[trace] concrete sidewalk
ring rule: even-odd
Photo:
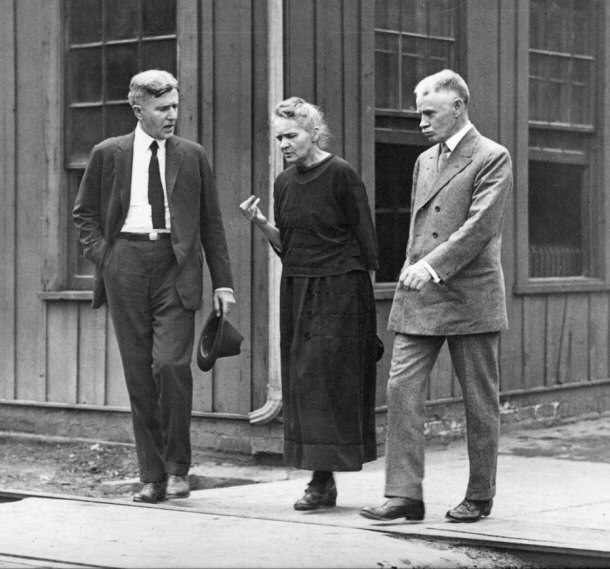
[[[194,491],[189,499],[173,500],[153,506],[95,500],[46,499],[37,497],[1,504],[0,567],[64,566],[121,567],[369,567],[493,567],[499,564],[475,562],[463,550],[451,547],[452,540],[520,552],[529,550],[538,554],[577,555],[592,562],[581,566],[610,566],[610,463],[597,462],[595,449],[576,457],[561,452],[560,441],[588,436],[600,441],[610,440],[610,420],[599,420],[591,423],[502,436],[498,475],[498,492],[491,517],[474,524],[447,523],[444,512],[462,499],[469,469],[463,440],[444,447],[433,446],[427,450],[425,487],[426,519],[420,523],[379,523],[362,518],[358,513],[363,506],[383,503],[384,459],[366,465],[362,472],[336,474],[339,494],[337,508],[312,512],[296,512],[291,506],[302,494],[310,473],[282,468],[221,465],[200,465],[201,474],[271,482]]]

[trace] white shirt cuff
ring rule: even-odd
[[[232,288],[226,287],[221,287],[213,290],[215,291],[213,292],[220,292],[218,291],[226,292],[224,291],[234,293],[234,291]]]
[[[424,260],[422,260],[422,263],[426,269],[427,269],[435,283],[440,283],[441,281],[440,277],[438,275],[434,269]]]

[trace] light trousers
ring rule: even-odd
[[[470,470],[466,498],[474,500],[486,500],[495,496],[499,429],[499,377],[498,358],[499,332],[449,336],[419,336],[397,333],[394,342],[389,381],[387,386],[388,428],[386,446],[386,482],[384,494],[388,497],[404,497],[423,501],[424,457],[425,449],[424,428],[426,417],[426,394],[431,372],[444,342],[447,341],[451,359],[461,387],[465,408],[469,462]]]

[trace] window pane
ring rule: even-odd
[[[143,42],[141,48],[141,68],[146,69],[153,68],[162,69],[176,75],[176,42],[173,40],[155,41],[151,41]]]
[[[92,277],[94,273],[94,265],[84,257],[83,250],[83,246],[78,242],[74,225],[69,223],[69,231],[71,238],[69,242],[73,245],[69,255],[73,258],[73,266],[76,268],[72,276],[76,278],[70,283],[72,288],[78,288],[79,284],[85,284],[77,282],[84,277]],[[79,186],[85,170],[73,170],[69,172],[68,182],[69,186],[69,214],[71,213],[72,205],[75,201]]]
[[[429,0],[426,2],[428,9],[428,21],[429,35],[440,37],[454,37],[454,21],[456,14],[456,4],[451,0]]]
[[[402,5],[402,16],[400,29],[405,32],[424,35],[428,35],[428,15],[425,4],[414,0],[403,0]]]
[[[67,4],[67,17],[66,66],[68,70],[66,94],[65,137],[66,166],[69,170],[68,203],[73,204],[81,177],[93,146],[105,138],[128,133],[134,129],[136,121],[127,99],[130,78],[140,70],[155,67],[166,69],[175,75],[177,68],[176,25],[176,0],[65,0]],[[91,286],[92,265],[84,259],[71,222],[68,230],[70,287],[81,288]],[[162,35],[171,37],[154,43],[149,39]]]
[[[131,78],[138,72],[138,44],[124,44],[107,46],[106,51],[106,100],[114,101],[119,100],[126,100]]]
[[[388,34],[376,33],[376,40],[375,61],[376,79],[376,106],[380,108],[398,108],[399,103],[398,94],[397,69],[398,63],[398,43],[397,36]]]
[[[382,109],[413,110],[413,90],[418,81],[427,75],[448,67],[456,68],[455,53],[456,24],[459,5],[458,0],[429,0],[425,2],[414,0],[403,0],[399,3],[389,0],[375,2],[376,16],[376,107]],[[385,30],[393,30],[394,34],[388,34]],[[395,93],[391,91],[396,87],[400,90]],[[400,13],[400,19],[395,18]]]
[[[146,0],[142,2],[143,16],[142,35],[147,36],[174,34],[176,30],[176,0]]]
[[[380,268],[377,274],[377,282],[395,282],[404,263],[409,226],[411,193],[413,170],[417,156],[426,148],[414,146],[380,143],[376,143],[375,148],[375,198],[376,202],[375,211],[377,234],[379,246],[379,260]]]
[[[530,277],[545,277],[578,276],[583,275],[583,220],[582,222],[584,170],[582,166],[531,161],[529,165],[529,203]]]
[[[454,48],[453,43],[445,41],[436,41],[430,40],[428,43],[430,58],[429,68],[428,73],[434,73],[445,68],[453,68],[453,60]]]
[[[574,125],[594,125],[593,104],[595,93],[594,83],[595,79],[592,68],[596,56],[595,49],[596,42],[595,25],[597,18],[597,2],[590,0],[585,2],[574,0],[530,0],[530,118],[537,121],[558,122]]]
[[[137,0],[106,0],[105,18],[106,38],[107,41],[126,39],[136,39],[138,32],[138,4]]]
[[[101,0],[70,0],[68,6],[70,43],[75,44],[97,42],[101,41],[102,37],[102,11]]]
[[[130,105],[126,103],[121,105],[111,105],[107,106],[105,116],[105,121],[104,137],[119,136],[130,132],[136,127],[136,119]]]
[[[88,49],[82,49],[72,50],[70,54],[70,84],[69,89],[71,102],[102,102],[102,48],[90,48]]]
[[[71,109],[70,116],[68,144],[68,154],[70,162],[86,162],[92,147],[102,139],[103,128],[102,117],[103,109],[101,106],[90,108],[75,108]]]

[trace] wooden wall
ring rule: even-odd
[[[523,214],[527,209],[527,192],[528,133],[527,112],[528,97],[525,68],[528,56],[527,15],[521,4],[510,0],[466,0],[465,75],[471,91],[470,117],[479,130],[507,147],[513,159],[514,173],[514,188],[504,221],[502,258],[506,282],[509,329],[501,335],[501,391],[503,400],[541,391],[550,391],[568,385],[593,385],[610,377],[609,362],[609,294],[604,291],[557,290],[544,294],[518,291],[518,273],[527,271],[527,248],[520,239]],[[429,402],[441,402],[461,397],[461,392],[445,346],[433,371],[428,391]],[[386,345],[386,356],[378,366],[377,404],[385,406],[385,391],[390,363],[387,354],[391,351],[392,335],[385,330],[392,300],[382,293],[378,295],[378,327]],[[600,172],[600,201],[607,213],[610,207],[603,190],[607,173]],[[607,104],[603,124],[609,123]],[[608,45],[608,32],[603,42]],[[481,34],[482,28],[490,33]]]
[[[2,364],[0,397],[5,400],[41,404],[128,409],[128,402],[116,340],[107,309],[91,310],[89,292],[64,291],[66,279],[66,230],[72,205],[67,203],[63,156],[63,47],[62,4],[60,0],[24,2],[1,0],[0,44],[3,49],[0,64],[6,81],[0,87],[5,104],[0,112],[1,157],[0,162],[2,232],[1,257],[4,278],[0,279],[0,308],[3,323],[0,357]],[[180,135],[202,142],[210,156],[218,187],[232,263],[238,304],[230,320],[245,335],[241,357],[219,360],[212,372],[202,373],[193,362],[195,378],[194,409],[196,413],[245,418],[250,410],[265,401],[267,379],[263,371],[267,349],[267,323],[259,317],[267,314],[266,263],[258,261],[262,243],[253,244],[252,228],[240,215],[237,205],[254,191],[266,190],[268,173],[266,46],[266,3],[237,0],[180,0],[178,9],[179,79],[181,86]],[[203,310],[197,316],[197,333],[211,310],[211,284],[206,276]],[[254,345],[257,357],[251,358]]]
[[[0,262],[4,272],[0,282],[0,398],[3,403],[53,408],[129,410],[114,332],[106,309],[92,310],[88,293],[63,291],[66,280],[66,229],[69,218],[63,162],[63,77],[61,0],[0,0],[1,93],[4,104],[0,112],[0,213],[1,219]],[[267,242],[240,216],[237,205],[251,193],[263,196],[263,208],[269,188],[267,3],[256,0],[180,0],[179,5],[179,77],[182,89],[180,134],[203,143],[210,154],[220,193],[236,284],[237,306],[230,320],[245,334],[241,357],[220,360],[212,373],[201,373],[193,363],[195,378],[194,411],[199,417],[247,420],[247,412],[264,404],[268,377],[268,304]],[[609,378],[609,294],[604,291],[527,294],[514,291],[521,259],[519,255],[519,211],[523,211],[527,178],[527,99],[518,70],[527,53],[523,43],[523,12],[513,0],[467,0],[467,79],[472,91],[472,118],[479,130],[509,147],[514,162],[515,186],[504,227],[503,260],[507,284],[510,330],[501,336],[502,390],[504,394],[534,393],[557,386],[594,383]],[[284,96],[298,95],[323,107],[333,135],[329,150],[346,158],[361,174],[374,208],[374,0],[284,0]],[[443,401],[461,396],[445,349],[434,371],[429,390],[429,401]],[[391,299],[379,294],[377,323],[387,351],[378,368],[377,405],[383,406],[393,336],[385,330]],[[210,283],[206,280],[204,310],[198,314],[197,331],[211,308]]]

